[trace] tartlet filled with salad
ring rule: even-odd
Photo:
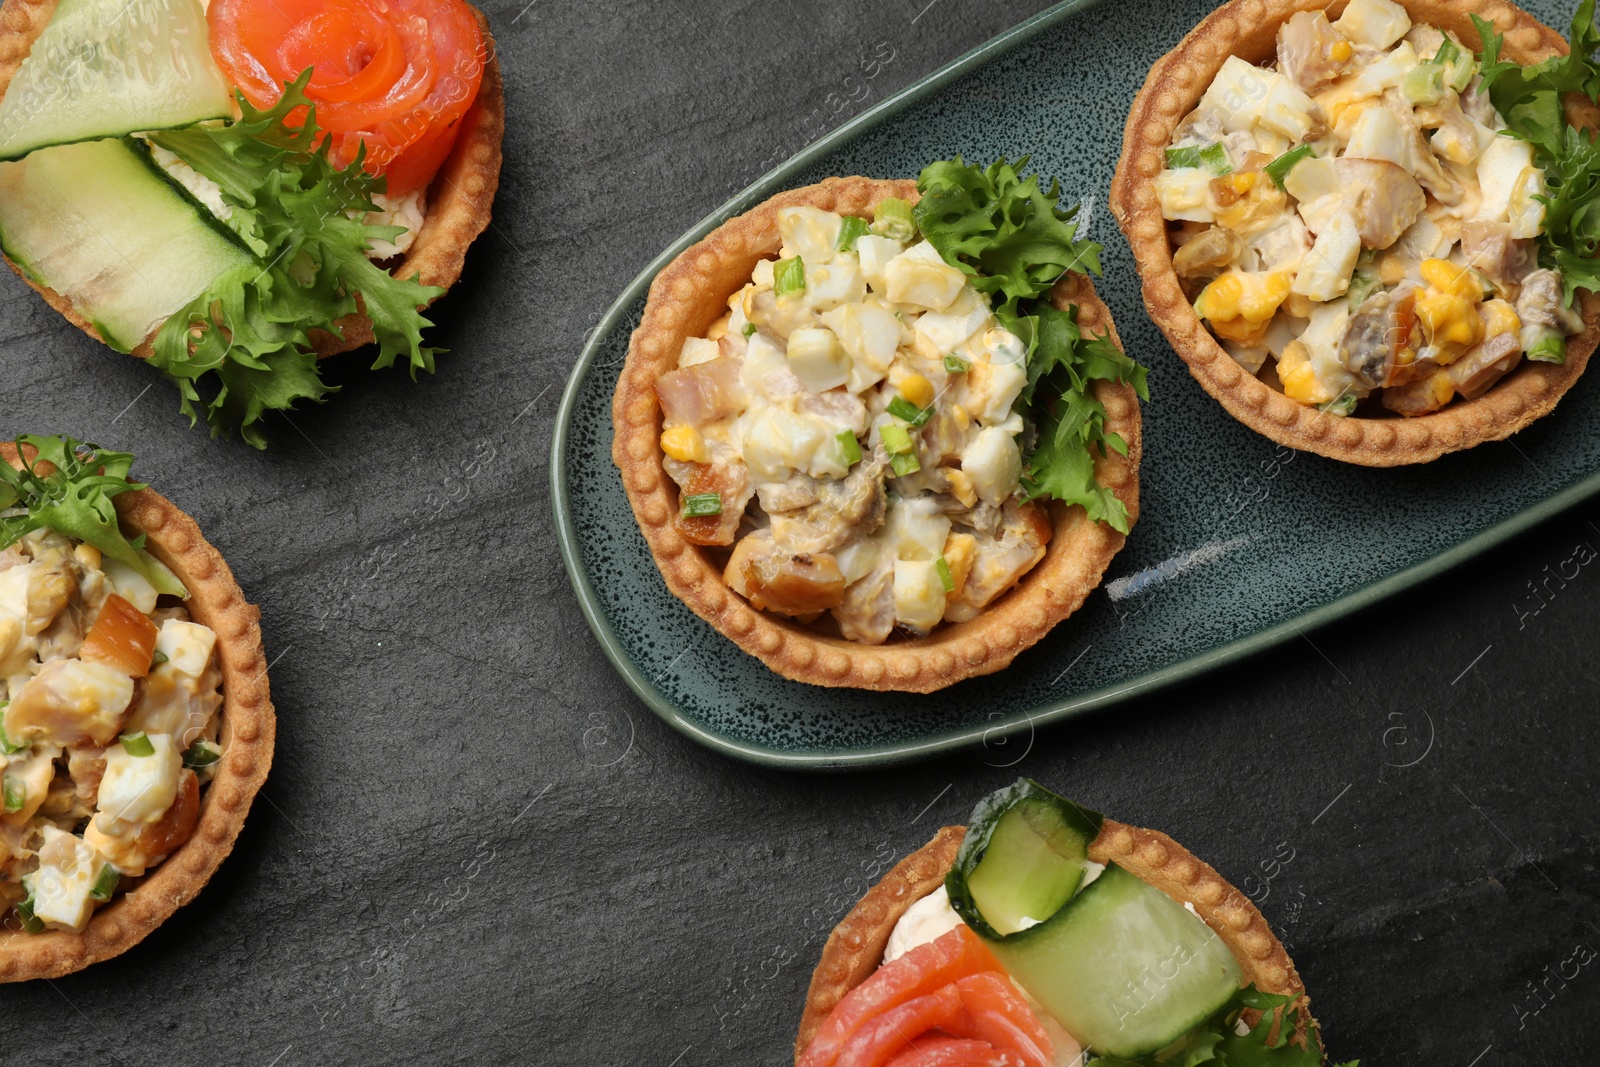
[[[189,517],[167,500],[126,477],[133,457],[62,438],[25,435],[0,447],[0,910],[0,982],[59,976],[121,953],[141,940],[199,892],[230,851],[271,762],[275,727],[256,608],[245,601],[226,564]]]
[[[869,891],[830,935],[812,979],[795,1044],[797,1067],[1172,1067],[1208,1062],[1220,1067],[1319,1067],[1325,1061],[1321,1037],[1295,966],[1254,905],[1211,868],[1164,834],[1107,819],[1025,778],[979,802],[967,827],[946,827]]]
[[[739,646],[788,678],[822,685],[925,692],[1001,668],[1082,603],[1123,541],[1138,509],[1139,407],[1144,372],[1118,348],[1111,319],[1084,272],[1098,269],[1098,246],[1076,237],[1072,212],[1059,207],[1058,192],[1003,161],[984,169],[956,159],[928,166],[918,182],[847,178],[784,193],[717,228],[657,275],[616,388],[613,454],[635,515],[671,591]]]
[[[1600,77],[1590,55],[1600,43],[1590,0],[1576,14],[1571,51],[1559,34],[1508,2],[1234,0],[1221,6],[1154,66],[1129,115],[1111,202],[1137,259],[1149,311],[1198,381],[1238,419],[1282,444],[1373,467],[1414,463],[1511,435],[1551,410],[1581,374],[1600,336],[1600,229],[1590,208],[1600,191],[1600,153],[1588,124]]]
[[[458,280],[467,248],[487,225],[500,171],[504,110],[500,75],[486,21],[463,0],[109,0],[6,0],[0,11],[0,245],[10,266],[65,317],[110,347],[145,358],[176,384],[184,414],[205,417],[214,435],[235,432],[264,448],[263,414],[327,397],[317,359],[377,342],[375,366],[432,371],[437,350],[423,343],[424,309]]]

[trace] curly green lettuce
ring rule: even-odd
[[[975,289],[990,295],[998,322],[1026,344],[1028,382],[1019,400],[1036,432],[1036,441],[1025,461],[1024,488],[1030,499],[1049,498],[1083,506],[1088,516],[1126,534],[1130,520],[1121,499],[1094,479],[1094,459],[1108,448],[1126,456],[1127,444],[1118,434],[1105,431],[1106,411],[1090,390],[1093,380],[1131,383],[1140,398],[1148,401],[1146,371],[1111,343],[1109,333],[1086,337],[1079,327],[1075,307],[1060,311],[1047,300],[1048,291],[1068,271],[1100,273],[1100,244],[1076,237],[1076,208],[1061,208],[1059,181],[1042,191],[1037,175],[1022,179],[1026,156],[1014,164],[1002,159],[985,169],[957,158],[928,165],[918,178],[921,197],[913,212],[918,228],[947,262],[968,274]]]
[[[0,551],[34,531],[48,528],[88,544],[139,573],[159,592],[187,598],[188,591],[172,572],[144,550],[144,535],[129,540],[120,528],[113,499],[120,494],[146,488],[127,479],[134,457],[127,453],[114,452],[67,437],[22,434],[14,442],[23,464],[20,469],[0,461]]]
[[[1571,52],[1528,67],[1499,58],[1505,40],[1490,23],[1474,14],[1472,18],[1481,38],[1481,87],[1507,124],[1510,134],[1533,145],[1538,165],[1545,171],[1548,195],[1539,198],[1547,205],[1540,252],[1541,264],[1563,274],[1566,304],[1570,307],[1577,289],[1600,290],[1600,134],[1569,125],[1562,98],[1567,93],[1580,93],[1592,102],[1600,102],[1600,70],[1592,56],[1600,44],[1600,31],[1594,23],[1595,0],[1583,0],[1575,13],[1570,31]]]
[[[1173,1046],[1147,1058],[1133,1059],[1090,1055],[1089,1067],[1196,1067],[1204,1063],[1219,1067],[1322,1067],[1324,1053],[1319,1032],[1305,1008],[1306,1002],[1301,996],[1263,993],[1252,984],[1242,989],[1210,1019]],[[1239,1021],[1247,1008],[1261,1013],[1256,1025],[1240,1034]],[[1289,1040],[1304,1024],[1310,1038],[1303,1047]],[[1281,1010],[1281,1021],[1277,1035],[1273,1035],[1274,1017]],[[1358,1067],[1360,1060],[1353,1060],[1339,1067]]]
[[[432,324],[419,311],[445,290],[392,276],[366,258],[370,241],[394,239],[403,227],[367,225],[364,213],[377,210],[371,195],[384,190],[385,180],[365,173],[361,154],[344,170],[334,167],[304,89],[311,70],[287,85],[280,101],[269,110],[256,109],[240,95],[241,120],[223,126],[200,125],[149,134],[147,138],[217,184],[232,213],[226,224],[257,258],[257,264],[223,274],[189,305],[168,319],[156,336],[151,361],[179,386],[181,410],[194,422],[201,407],[214,437],[237,430],[251,446],[267,446],[260,422],[267,411],[288,411],[300,400],[320,402],[335,389],[322,382],[308,332],[316,328],[338,335],[337,320],[360,309],[371,319],[379,353],[372,369],[389,368],[404,354],[412,372],[433,370],[437,350],[422,345],[421,329]],[[196,383],[214,374],[214,395],[204,401]]]

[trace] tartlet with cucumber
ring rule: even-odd
[[[1026,160],[981,168],[957,158],[927,166],[917,181],[837,178],[780,195],[717,228],[656,276],[615,390],[613,456],[645,539],[671,591],[725,636],[787,678],[818,685],[926,692],[1002,668],[1078,607],[1097,584],[1137,516],[1143,369],[1121,352],[1110,315],[1086,274],[1099,271],[1098,245],[1077,236],[1074,213],[1059,204],[1059,187],[1023,173]]]
[[[334,392],[320,377],[317,359],[376,342],[374,367],[432,371],[437,350],[423,343],[424,309],[458,280],[467,248],[486,226],[499,177],[504,116],[501,82],[485,20],[466,0],[212,0],[6,0],[0,11],[0,246],[12,268],[71,322],[118,351],[143,357],[176,384],[184,414],[205,418],[214,436],[234,432],[264,448],[263,416]]]
[[[967,827],[945,827],[927,845],[904,859],[867,893],[830,935],[811,982],[795,1045],[796,1067],[1175,1067],[1211,1062],[1218,1067],[1319,1067],[1325,1061],[1321,1036],[1297,969],[1255,906],[1210,867],[1163,833],[1116,822],[1025,779],[980,800]]]
[[[1600,337],[1600,229],[1592,208],[1600,189],[1600,154],[1593,125],[1600,71],[1590,56],[1600,44],[1592,0],[1581,4],[1572,25],[1572,47],[1526,12],[1500,0],[1357,0],[1310,4],[1296,0],[1233,0],[1214,11],[1153,68],[1129,115],[1111,203],[1138,260],[1147,308],[1194,376],[1234,417],[1284,445],[1371,467],[1417,463],[1515,433],[1551,411],[1581,375]]]
[[[186,513],[127,475],[134,457],[63,437],[23,435],[0,446],[0,807],[0,982],[64,975],[128,950],[195,896],[230,851],[271,763],[275,727],[256,608],[245,601],[227,565]]]

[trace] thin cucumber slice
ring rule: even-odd
[[[0,163],[0,247],[32,280],[65,295],[111,347],[130,353],[163,321],[199,296],[222,272],[255,262],[249,251],[220,232],[198,206],[178,193],[138,151],[118,139],[42,148],[18,163]]]
[[[964,843],[946,884],[954,907],[975,931],[989,938],[1012,934],[1051,916],[1070,900],[1082,881],[1086,866],[1088,845],[1098,834],[1103,818],[1025,778],[983,800],[973,814]]]
[[[1113,863],[1066,906],[1045,922],[989,945],[1008,972],[1079,1041],[1098,1054],[1136,1058],[1167,1048],[1222,1009],[1240,988],[1241,970],[1230,950],[1203,921],[1172,898]]]
[[[131,132],[170,128],[232,115],[232,104],[227,84],[210,54],[205,14],[198,0],[64,0],[16,73],[0,102],[0,160],[16,160],[41,147],[121,136]]]

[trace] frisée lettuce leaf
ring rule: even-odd
[[[1035,444],[1025,459],[1023,486],[1030,499],[1049,498],[1083,506],[1089,517],[1126,534],[1130,520],[1122,501],[1094,478],[1094,460],[1109,448],[1126,456],[1128,445],[1118,434],[1105,431],[1105,408],[1092,394],[1094,380],[1130,383],[1140,398],[1147,401],[1146,371],[1114,346],[1108,333],[1086,337],[1078,324],[1076,306],[1058,310],[1048,299],[1049,290],[1069,271],[1100,273],[1099,244],[1076,236],[1076,208],[1061,209],[1059,181],[1042,191],[1038,176],[1022,177],[1026,156],[1014,164],[1002,159],[985,169],[956,158],[928,165],[918,179],[921,197],[913,212],[918,229],[948,263],[970,276],[973,287],[991,296],[997,321],[1026,345],[1028,380],[1019,400],[1036,432]]]

